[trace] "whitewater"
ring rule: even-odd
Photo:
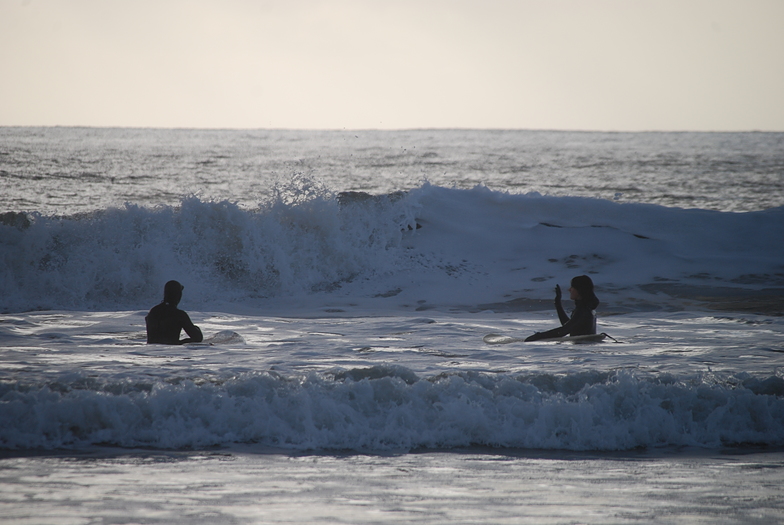
[[[662,134],[431,130],[388,132],[201,131],[70,128],[0,128],[0,486],[8,523],[115,522],[300,522],[387,523],[417,519],[435,523],[779,522],[784,512],[778,488],[784,479],[784,133]],[[522,337],[557,326],[553,289],[584,273],[596,282],[599,330],[611,336],[600,343],[537,342],[488,345],[482,339],[489,332]],[[144,317],[171,278],[185,284],[182,307],[205,333],[206,342],[173,347],[146,344]]]

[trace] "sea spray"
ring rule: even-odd
[[[293,295],[333,289],[359,276],[384,271],[388,261],[387,252],[399,244],[402,234],[416,224],[405,200],[381,197],[368,201],[339,204],[337,196],[300,178],[275,192],[273,198],[249,210],[229,201],[204,201],[194,196],[183,199],[180,206],[143,207],[132,204],[77,216],[63,217],[35,215],[29,225],[0,225],[0,262],[3,278],[0,287],[4,310],[71,308],[142,308],[160,295],[163,281],[175,278],[187,285],[190,304],[205,304],[218,300],[252,299],[281,295]]]

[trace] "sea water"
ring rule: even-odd
[[[276,522],[591,523],[776,523],[784,519],[784,307],[784,133],[601,133],[445,130],[387,131],[218,131],[69,128],[0,128],[0,495],[4,523],[247,523]],[[600,299],[598,329],[612,336],[601,343],[483,343],[488,332],[520,337],[557,326],[552,290],[580,273],[592,276]],[[144,317],[170,278],[185,284],[182,306],[207,336],[205,343],[171,347],[145,344]]]

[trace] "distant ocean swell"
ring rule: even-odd
[[[734,377],[720,379],[712,376],[676,377],[671,376],[643,377],[627,372],[585,372],[570,374],[489,375],[469,371],[421,379],[404,367],[381,366],[372,368],[286,378],[271,372],[247,374],[223,380],[166,382],[105,381],[82,377],[36,385],[7,382],[0,385],[0,448],[9,449],[76,447],[97,444],[131,447],[185,448],[236,443],[253,443],[298,450],[312,449],[369,451],[476,446],[609,451],[648,447],[685,446],[710,447],[752,444],[770,446],[784,446],[784,380],[778,376],[761,379]]]

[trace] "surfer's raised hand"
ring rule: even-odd
[[[562,293],[559,285],[556,285],[555,290],[555,299],[556,301],[560,301],[562,296]]]

